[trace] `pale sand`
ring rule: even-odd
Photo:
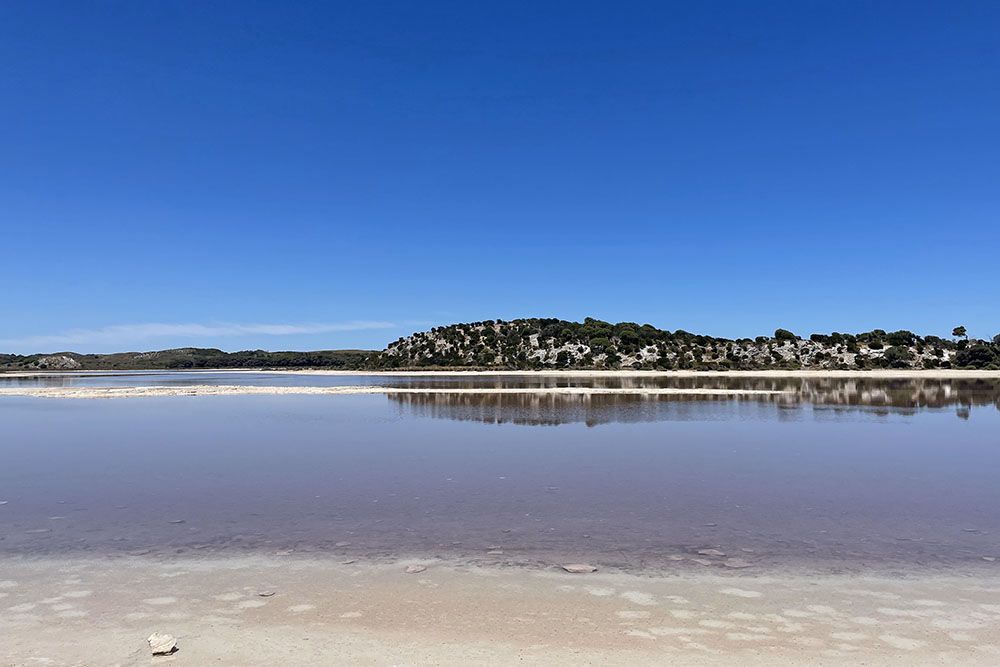
[[[329,375],[356,376],[395,376],[406,377],[439,376],[528,376],[627,378],[638,377],[691,378],[733,377],[794,378],[855,378],[862,377],[878,379],[1000,379],[1000,371],[983,370],[922,369],[918,370],[898,369],[858,370],[757,370],[701,371],[613,370],[490,370],[483,371],[461,370],[407,371],[356,371],[317,369],[275,370],[231,370],[219,372]]]
[[[1000,371],[979,370],[923,369],[918,370],[898,369],[858,370],[757,370],[701,371],[611,370],[424,370],[376,371],[315,369],[204,369],[194,370],[172,369],[150,369],[133,371],[110,370],[13,372],[0,370],[0,378],[53,377],[83,375],[104,375],[115,376],[147,374],[201,374],[205,373],[315,375],[348,376],[418,377],[445,376],[518,376],[630,378],[634,377],[697,378],[727,377],[804,378],[943,379],[1000,379]]]
[[[162,562],[143,558],[39,560],[8,558],[0,561],[0,665],[151,665],[145,638],[155,631],[176,635],[180,651],[171,657],[152,659],[152,664],[201,665],[445,665],[850,664],[998,664],[1000,660],[1000,577],[923,575],[908,577],[732,575],[649,576],[612,572],[582,574],[419,561],[427,569],[412,575],[404,571],[413,562],[337,564],[333,561],[299,560],[294,555]]]
[[[674,388],[600,388],[578,387],[502,388],[426,388],[366,386],[262,386],[240,385],[192,385],[188,386],[108,387],[64,387],[52,388],[24,387],[0,388],[0,396],[20,396],[44,398],[75,398],[80,399],[191,396],[246,395],[335,395],[358,394],[471,394],[510,395],[533,394],[579,395],[613,394],[618,395],[666,395],[679,396],[692,395],[715,396],[766,395],[784,394],[789,392],[769,390],[717,389],[701,388],[682,389]]]

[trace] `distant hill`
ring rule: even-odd
[[[70,352],[30,355],[0,355],[0,370],[126,370],[224,368],[314,368],[357,369],[363,367],[367,358],[374,353],[361,350],[338,350],[307,352],[270,352],[259,350],[228,353],[217,349],[195,348],[180,348],[153,352],[130,352],[107,354],[81,354]]]
[[[438,327],[397,340],[367,362],[375,368],[443,367],[468,367],[527,369],[560,368],[694,369],[698,370],[757,369],[974,368],[1000,369],[1000,335],[991,342],[965,339],[963,330],[957,328],[958,340],[916,335],[910,331],[814,334],[805,340],[781,328],[771,336],[733,340],[694,334],[681,330],[671,332],[648,325],[628,322],[613,324],[589,318],[582,323],[553,319],[537,319],[496,320]]]
[[[659,329],[647,324],[624,322],[615,324],[587,318],[583,323],[544,318],[508,320],[495,320],[443,326],[398,339],[381,352],[358,350],[336,350],[309,352],[270,352],[259,350],[227,353],[217,349],[185,348],[160,351],[86,355],[69,352],[40,355],[0,355],[0,370],[122,370],[222,368],[322,368],[352,370],[465,368],[500,369],[657,369],[661,370],[854,369],[900,368],[905,369],[968,368],[1000,370],[1000,334],[991,341],[968,339],[960,326],[953,337],[920,336],[909,331],[813,334],[806,339],[780,328],[771,336],[729,339]]]

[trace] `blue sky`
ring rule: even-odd
[[[629,320],[729,337],[758,335],[782,326],[800,333],[904,328],[942,335],[959,323],[983,338],[1000,332],[1000,4],[993,2],[719,2],[698,3],[522,3],[4,2],[0,14],[0,352],[153,349],[184,345],[278,349],[376,347],[415,330],[456,321],[535,316]]]

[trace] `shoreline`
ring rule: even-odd
[[[464,395],[573,395],[583,396],[598,395],[681,396],[771,396],[791,393],[777,390],[714,389],[702,388],[681,389],[673,388],[631,388],[567,387],[511,388],[430,388],[363,386],[290,386],[216,385],[192,385],[184,387],[164,386],[132,387],[70,387],[48,388],[26,387],[0,388],[0,398],[14,396],[38,398],[104,399],[121,398],[241,395],[288,395],[431,394]]]
[[[487,370],[379,371],[346,371],[319,369],[287,370],[264,369],[256,371],[236,371],[281,374],[411,377],[432,376],[528,376],[577,377],[633,377],[698,378],[726,377],[801,378],[846,378],[867,377],[883,379],[901,378],[965,379],[970,378],[1000,379],[1000,371],[939,369],[922,369],[834,370],[754,370],[698,371],[614,370]]]
[[[920,378],[927,379],[1000,379],[1000,370],[932,369],[821,370],[732,370],[728,371],[582,370],[411,370],[381,371],[318,369],[219,368],[215,369],[150,369],[54,371],[0,371],[0,378],[60,377],[87,376],[122,376],[152,374],[251,374],[318,375],[357,377],[403,377],[466,376],[587,377],[627,378],[634,377],[695,378],[730,377],[797,378],[861,378],[894,379]]]
[[[41,657],[58,664],[150,664],[145,638],[155,631],[177,636],[179,651],[173,659],[189,664],[433,664],[631,665],[670,661],[682,664],[853,664],[862,658],[876,664],[995,664],[1000,657],[1000,577],[953,573],[899,577],[880,575],[713,574],[641,575],[610,571],[574,575],[554,569],[539,571],[412,559],[377,564],[346,559],[303,559],[274,556],[196,558],[192,559],[0,558],[0,641],[10,664],[26,664]]]

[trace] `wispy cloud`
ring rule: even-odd
[[[276,336],[305,335],[394,328],[394,323],[379,321],[352,321],[339,323],[254,323],[250,324],[228,323],[149,323],[116,325],[93,329],[78,329],[52,334],[0,339],[0,351],[13,350],[21,351],[25,350],[38,351],[69,348],[73,346],[127,346],[161,338],[210,339],[246,336]]]

